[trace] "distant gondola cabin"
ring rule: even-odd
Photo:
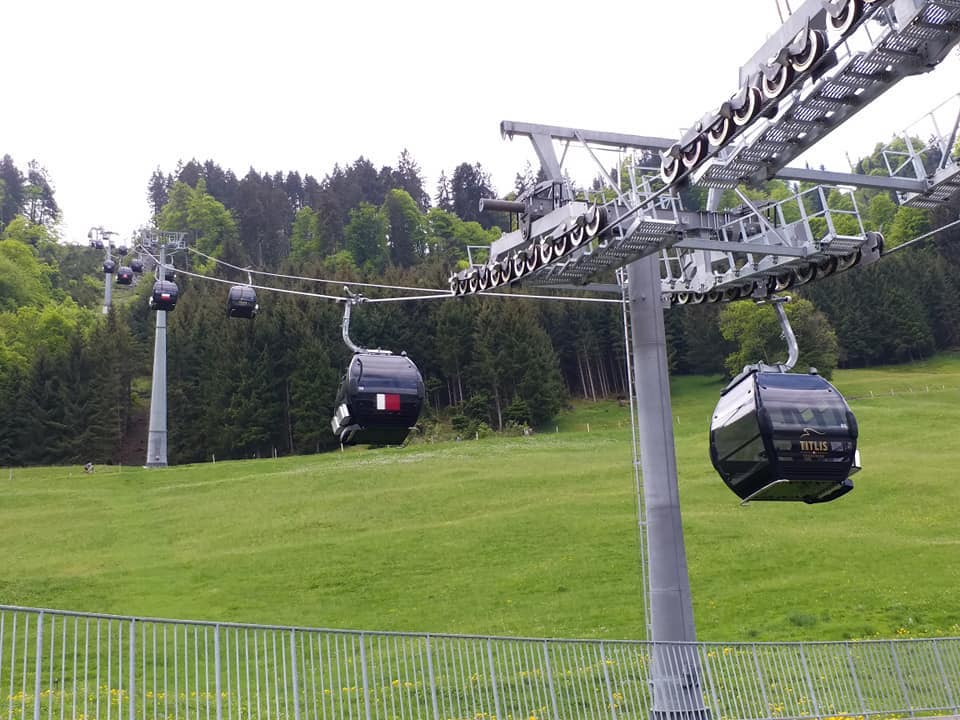
[[[103,264],[102,269],[105,274],[114,274],[116,267],[114,261],[110,260],[106,260]]]
[[[117,272],[116,279],[117,284],[122,285],[130,285],[133,281],[133,272],[131,268],[126,266],[121,266]]]
[[[366,352],[359,352],[354,354],[339,387],[331,427],[338,440],[345,444],[397,445],[402,443],[418,419],[425,394],[423,380],[417,367],[407,356]]]
[[[255,289],[247,285],[237,285],[230,288],[227,301],[227,316],[233,318],[241,318],[250,319],[254,318],[259,309]]]
[[[744,501],[802,501],[808,504],[826,502],[837,498],[854,488],[849,476],[860,469],[857,447],[858,427],[855,417],[841,394],[828,381],[816,374],[768,372],[749,367],[725,388],[714,413],[710,429],[710,454],[713,465],[729,488]]]
[[[150,309],[157,311],[171,311],[175,308],[179,295],[179,290],[176,284],[172,282],[164,280],[157,280],[154,285],[149,302]]]
[[[142,260],[138,259],[133,259],[130,264],[130,267],[133,272],[138,274],[143,272],[144,266]]]

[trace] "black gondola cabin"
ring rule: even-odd
[[[175,280],[175,267],[171,264],[166,264],[163,268],[163,276],[165,281],[172,282]]]
[[[407,356],[366,352],[359,352],[354,354],[339,387],[331,426],[335,436],[344,444],[398,445],[403,443],[412,427],[418,419],[424,397],[424,384],[418,368]]]
[[[133,259],[131,262],[130,267],[133,272],[138,274],[143,272],[144,266],[142,260],[138,259]]]
[[[854,487],[849,475],[860,469],[857,448],[858,429],[855,417],[844,399],[832,385],[819,375],[762,371],[757,368],[747,368],[724,389],[712,419],[710,431],[710,454],[713,465],[724,481],[743,501],[802,501],[808,504],[826,502],[844,495]]]
[[[227,301],[227,316],[233,318],[241,318],[250,319],[254,318],[259,309],[255,290],[252,286],[238,285],[230,288]]]
[[[129,267],[125,266],[121,266],[117,272],[116,279],[117,284],[122,285],[130,285],[133,281],[133,270]]]
[[[159,280],[154,283],[153,290],[149,302],[150,309],[157,311],[171,311],[175,308],[179,294],[178,286],[172,282],[164,280]]]
[[[106,260],[103,264],[102,269],[105,274],[114,274],[116,267],[114,261],[110,260]]]

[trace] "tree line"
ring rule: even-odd
[[[329,279],[327,286],[283,280],[288,288],[339,296],[343,282],[369,282],[391,286],[443,288],[450,273],[465,264],[469,249],[487,247],[510,222],[509,216],[479,212],[479,198],[498,195],[480,163],[461,163],[428,193],[416,162],[404,151],[395,166],[377,168],[364,157],[319,179],[294,172],[261,173],[252,169],[240,179],[211,160],[184,162],[168,173],[157,169],[146,183],[156,228],[186,232],[197,251],[174,259],[194,272],[241,283],[246,277],[208,259],[280,274]],[[146,305],[150,279],[114,294],[116,305],[106,317],[98,312],[102,294],[101,253],[56,242],[58,214],[51,183],[33,162],[22,174],[8,155],[0,163],[0,421],[0,465],[80,462],[143,462],[154,320]],[[626,395],[623,321],[619,305],[486,298],[365,304],[354,308],[351,336],[358,344],[407,352],[423,373],[428,401],[413,441],[543,426],[572,399]],[[261,312],[253,322],[225,318],[226,286],[180,275],[181,301],[168,318],[169,453],[171,462],[321,451],[335,446],[329,424],[336,388],[350,355],[340,336],[343,305],[302,296],[260,292]],[[800,366],[812,365],[828,376],[834,367],[911,361],[957,345],[960,329],[955,277],[960,258],[950,233],[874,264],[790,291],[797,299],[788,307],[801,349]],[[671,372],[733,375],[746,362],[782,360],[785,352],[773,312],[749,303],[677,307],[665,313]],[[957,207],[933,214],[899,206],[888,193],[860,190],[853,196],[867,228],[883,231],[889,249],[941,224]],[[795,189],[780,181],[746,191],[755,203],[776,202]],[[529,171],[517,176],[510,198],[535,181]],[[878,158],[864,158],[860,171],[876,172]],[[399,292],[370,288],[369,297],[396,297]],[[700,200],[693,191],[685,199],[693,206]]]

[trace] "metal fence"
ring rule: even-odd
[[[417,718],[477,720],[533,720],[650,718],[652,673],[684,686],[699,682],[703,705],[689,716],[722,720],[737,718],[784,718],[895,717],[957,714],[960,697],[960,638],[848,642],[717,644],[657,644],[646,642],[565,640],[368,632],[159,620],[0,606],[0,720],[132,720],[136,719],[237,720]]]

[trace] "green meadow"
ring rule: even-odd
[[[321,455],[204,464],[153,470],[99,466],[92,476],[75,467],[0,469],[0,603],[160,617],[366,629],[561,637],[640,638],[644,635],[629,408],[607,401],[579,403],[537,434],[373,450],[359,448]],[[859,421],[863,466],[852,493],[829,504],[759,503],[743,506],[715,474],[707,456],[709,419],[723,381],[718,377],[684,377],[673,380],[673,409],[685,540],[700,640],[789,640],[960,635],[960,483],[960,354],[906,366],[837,372],[833,381],[847,397]]]

